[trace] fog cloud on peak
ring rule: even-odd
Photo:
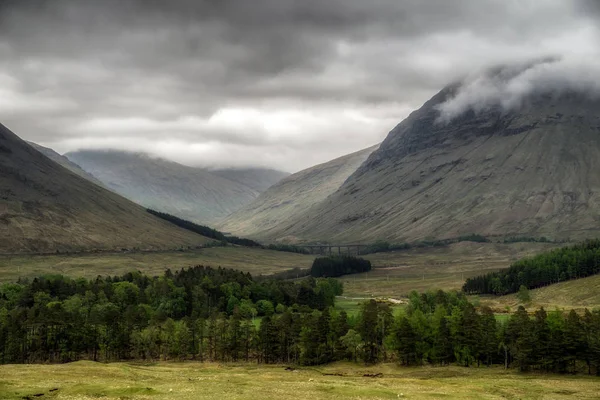
[[[460,83],[456,92],[450,99],[437,106],[439,113],[438,122],[445,123],[470,110],[477,112],[499,106],[504,110],[511,110],[519,107],[527,96],[534,94],[541,94],[548,93],[559,94],[569,91],[574,91],[594,98],[600,96],[600,58],[571,56],[569,57],[551,57],[524,64],[509,65],[490,69],[469,76]]]

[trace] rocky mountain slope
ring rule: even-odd
[[[210,224],[249,203],[257,197],[259,193],[251,187],[212,173],[207,170],[185,166],[177,163],[143,154],[109,150],[96,151],[87,150],[67,153],[67,157],[103,182],[105,186],[127,198],[146,207],[169,213],[199,223]]]
[[[374,146],[310,168],[291,175],[277,183],[259,196],[255,201],[230,215],[217,225],[221,230],[238,235],[256,237],[272,237],[271,231],[275,231],[292,217],[298,215],[302,215],[315,205],[323,201],[340,187],[344,182],[367,158],[378,146]]]
[[[515,99],[513,91],[519,93],[514,71],[493,71],[500,77],[488,87],[502,86],[507,88],[499,95],[510,97],[490,99],[461,84],[449,85],[392,130],[382,144],[335,193],[308,210],[290,213],[273,228],[254,233],[272,240],[321,241],[335,242],[387,240],[392,241],[410,241],[428,238],[450,238],[465,234],[545,236],[558,239],[596,237],[600,234],[600,111],[600,96],[564,87],[554,89],[548,81]],[[529,79],[535,71],[523,77]]]
[[[207,242],[206,238],[181,229],[146,212],[142,207],[131,202],[114,193],[92,183],[51,160],[19,138],[4,126],[0,124],[0,253],[15,253],[71,251],[99,249],[110,250],[125,248],[162,249],[184,246],[194,246]]]

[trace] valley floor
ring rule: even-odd
[[[437,398],[458,399],[543,399],[595,399],[600,391],[600,379],[586,376],[571,376],[524,374],[498,368],[427,367],[419,368],[404,368],[389,364],[368,367],[347,363],[288,371],[282,366],[258,366],[254,364],[177,363],[135,364],[120,363],[104,364],[89,362],[78,362],[61,365],[0,365],[0,399],[46,398],[57,399],[183,399],[375,399],[433,399]],[[366,374],[383,374],[378,377],[365,377]]]
[[[368,273],[351,275],[340,278],[344,284],[344,295],[350,297],[365,297],[406,298],[412,290],[423,292],[429,290],[459,290],[464,283],[466,278],[509,267],[511,263],[521,258],[538,254],[560,246],[556,244],[544,243],[513,243],[509,244],[462,242],[443,247],[411,249],[407,251],[400,251],[372,254],[363,257],[370,260],[374,269]]]
[[[112,253],[61,255],[34,255],[0,256],[0,282],[15,281],[20,277],[34,277],[46,274],[61,274],[73,277],[93,278],[99,275],[121,275],[132,271],[139,270],[149,275],[160,275],[168,268],[173,270],[198,265],[238,269],[255,275],[276,273],[297,267],[309,269],[315,256],[260,249],[237,247],[214,247],[196,250],[164,252]]]

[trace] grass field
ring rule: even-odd
[[[530,290],[531,302],[523,305],[530,310],[535,310],[542,306],[547,310],[553,310],[557,308],[568,310],[572,309],[579,310],[586,308],[590,309],[600,308],[600,275],[597,275],[570,281],[555,284],[538,289]],[[515,294],[497,297],[489,296],[480,298],[481,304],[487,304],[495,310],[500,311],[509,309],[513,311],[517,309],[520,304]]]
[[[182,252],[123,253],[105,254],[66,255],[45,255],[41,256],[31,255],[0,257],[0,282],[14,281],[21,277],[32,277],[44,274],[62,274],[70,276],[91,278],[100,275],[118,275],[135,270],[139,270],[151,275],[162,274],[166,268],[177,269],[190,266],[201,265],[216,267],[220,266],[242,270],[256,275],[273,273],[296,267],[309,268],[312,264],[314,256],[268,250],[236,247],[216,247]]]
[[[406,297],[412,290],[423,291],[441,289],[445,290],[460,289],[466,278],[488,272],[506,268],[513,262],[521,258],[543,252],[556,247],[556,244],[532,243],[516,243],[508,244],[461,242],[446,247],[419,249],[404,251],[373,254],[364,256],[372,262],[374,269],[367,273],[348,276],[341,278],[344,283],[345,295],[351,297],[358,297],[362,296],[400,298]]]
[[[283,366],[231,365],[189,363],[159,363],[151,365],[116,363],[112,364],[99,364],[87,361],[60,365],[0,365],[0,399],[132,399],[312,399],[483,399],[596,399],[600,390],[600,379],[585,376],[525,375],[497,368],[428,367],[418,368],[403,368],[389,364],[367,367],[345,363],[310,369],[286,371]],[[383,374],[375,379],[364,374]]]

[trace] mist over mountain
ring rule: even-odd
[[[0,253],[21,253],[92,250],[119,250],[123,248],[156,249],[171,249],[183,246],[196,246],[209,241],[204,237],[181,229],[149,214],[141,207],[110,191],[95,184],[53,161],[19,138],[4,126],[0,126]]]
[[[272,169],[258,168],[230,168],[226,169],[222,169],[210,170],[211,173],[235,182],[242,184],[251,188],[259,193],[263,192],[281,180],[289,176],[290,173]]]
[[[595,64],[569,69],[570,61],[545,60],[527,66],[498,68],[446,87],[392,130],[382,144],[330,197],[306,211],[289,215],[288,220],[265,234],[271,240],[328,241],[372,241],[380,239],[400,241],[455,237],[463,234],[548,236],[554,238],[579,238],[596,236],[600,230],[600,102],[596,86],[586,84],[593,75],[580,73],[595,70]]]
[[[146,207],[169,213],[196,222],[210,224],[249,203],[258,196],[260,188],[269,186],[278,180],[282,173],[270,170],[226,170],[217,173],[203,169],[190,167],[170,161],[140,153],[106,150],[84,150],[65,154],[68,158],[96,177],[112,190],[133,201]]]

